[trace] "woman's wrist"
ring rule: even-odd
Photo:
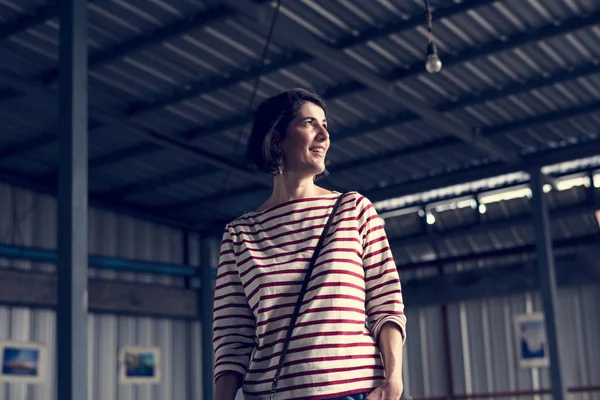
[[[379,341],[379,345],[383,360],[385,375],[385,381],[389,381],[391,383],[402,382],[403,347],[402,340],[402,335],[398,326],[394,323],[388,322],[381,328]]]
[[[216,380],[215,385],[215,400],[234,400],[242,382],[242,376],[238,373],[231,372],[227,372],[222,375]]]

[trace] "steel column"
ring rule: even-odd
[[[59,2],[60,29],[59,68],[59,151],[58,208],[57,319],[57,381],[58,400],[79,400],[87,398],[88,384],[88,299],[88,188],[87,179],[88,136],[87,127],[88,121],[87,108],[88,104],[87,91],[87,1],[65,0]]]
[[[442,329],[443,351],[443,355],[445,371],[446,389],[446,400],[454,400],[454,395],[453,374],[450,341],[449,325],[448,318],[448,308],[446,303],[440,303],[440,314]],[[427,207],[424,207],[421,222],[424,230],[430,241],[431,246],[433,247],[436,258],[438,275],[441,277],[445,275],[444,264],[440,256],[438,241],[433,233],[432,228],[427,222]]]
[[[201,292],[199,297],[200,303],[198,308],[200,312],[201,330],[202,368],[202,399],[213,399],[213,347],[212,343],[213,337],[212,327],[213,323],[213,306],[214,286],[213,271],[213,243],[211,238],[207,237],[200,237],[200,288]]]
[[[548,216],[548,210],[545,195],[543,191],[544,181],[541,169],[530,171],[531,179],[533,223],[536,245],[538,273],[541,285],[541,292],[543,303],[548,348],[550,360],[550,378],[553,400],[566,400],[567,396],[564,377],[561,368],[561,362],[558,341],[557,314],[557,286],[551,236],[551,227]]]

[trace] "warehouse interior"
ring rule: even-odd
[[[0,400],[212,400],[212,296],[221,235],[226,224],[270,196],[272,177],[253,171],[243,160],[254,108],[264,99],[294,86],[315,90],[327,100],[331,125],[330,175],[319,183],[338,192],[359,191],[372,201],[384,223],[402,281],[407,320],[403,398],[416,400],[475,399],[600,399],[600,155],[600,0],[91,0],[0,0],[0,356]],[[522,322],[539,323],[544,336],[542,356],[524,359],[518,330]],[[152,372],[133,377],[124,366],[132,353],[149,357]],[[8,353],[37,354],[33,369],[10,369]]]

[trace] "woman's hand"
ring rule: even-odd
[[[385,381],[382,385],[369,394],[365,400],[400,400],[403,389],[403,385],[402,382],[395,382]]]

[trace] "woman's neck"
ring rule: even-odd
[[[313,177],[300,177],[290,173],[285,173],[282,175],[275,175],[273,189],[270,199],[258,209],[261,210],[275,206],[276,206],[285,202],[303,198],[328,194],[332,192],[315,185]]]

